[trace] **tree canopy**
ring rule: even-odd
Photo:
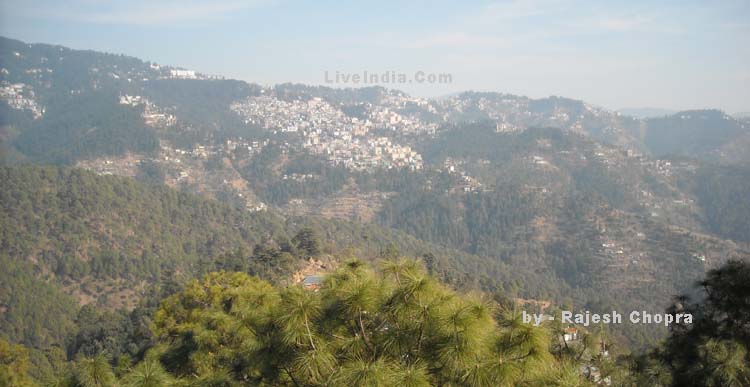
[[[491,301],[478,295],[460,295],[430,277],[415,260],[384,261],[377,272],[361,261],[351,260],[326,277],[319,291],[307,290],[298,285],[280,288],[243,273],[215,272],[188,284],[184,291],[166,299],[156,314],[154,325],[158,343],[153,352],[172,376],[191,382],[227,385],[271,385],[308,386],[321,385],[418,386],[439,385],[490,386],[526,384],[555,385],[564,366],[549,351],[550,338],[545,330],[522,324],[519,318]],[[581,383],[575,371],[572,378]]]

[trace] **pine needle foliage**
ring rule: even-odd
[[[555,384],[560,385],[581,385],[586,382],[567,365],[563,365],[550,354],[550,337],[544,329],[525,325],[491,301],[479,295],[462,295],[433,279],[417,261],[400,259],[382,262],[377,270],[358,260],[345,261],[336,271],[326,276],[320,289],[313,291],[298,285],[278,289],[263,280],[241,273],[215,272],[189,284],[184,291],[164,300],[154,319],[154,329],[160,344],[151,351],[178,384],[200,385],[347,386],[498,386]],[[139,364],[124,380],[142,381],[146,372],[162,378],[161,368]]]

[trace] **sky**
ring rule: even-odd
[[[436,1],[392,1],[362,2],[262,0],[66,0],[0,0],[0,35],[28,42],[58,44],[74,48],[126,54],[142,59],[266,85],[288,82],[344,87],[367,86],[371,83],[352,83],[352,75],[376,74],[390,82],[380,84],[426,98],[468,90],[495,91],[539,98],[554,95],[578,99],[612,109],[649,107],[666,109],[719,108],[731,113],[750,112],[750,1],[582,1],[578,0]],[[450,82],[416,82],[417,74],[449,74]],[[393,83],[394,77],[382,77],[386,74],[402,74],[413,82]]]

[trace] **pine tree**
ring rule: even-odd
[[[169,373],[190,383],[231,385],[238,383],[283,386],[426,386],[430,385],[507,386],[548,382],[563,385],[584,381],[579,374],[560,371],[560,367],[568,369],[549,352],[550,338],[544,329],[522,324],[517,315],[510,314],[482,295],[461,295],[431,278],[416,260],[395,260],[382,262],[378,271],[358,260],[350,260],[326,277],[319,291],[306,290],[298,285],[277,289],[265,282],[242,273],[212,273],[187,285],[185,290],[166,299],[154,318],[158,344],[153,350]]]

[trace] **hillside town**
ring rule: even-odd
[[[8,104],[13,109],[30,111],[35,119],[42,117],[44,113],[44,108],[39,106],[36,101],[34,93],[31,87],[22,83],[11,83],[4,81],[0,85],[0,100]],[[1,71],[3,70],[7,72],[7,70],[3,68]]]
[[[306,101],[300,100],[284,101],[268,95],[257,96],[232,104],[231,109],[244,118],[246,124],[255,125],[274,133],[294,133],[300,135],[303,147],[314,154],[323,156],[330,162],[355,170],[367,170],[375,168],[407,168],[413,170],[422,169],[422,157],[409,146],[399,144],[385,136],[376,134],[389,131],[401,133],[416,132],[423,124],[416,120],[401,115],[394,111],[382,106],[375,108],[371,107],[368,118],[363,119],[349,116],[323,99],[316,97]],[[428,129],[434,131],[435,125],[426,125]]]
[[[166,112],[144,97],[137,95],[129,95],[125,94],[120,96],[119,101],[120,105],[139,106],[143,106],[143,110],[142,117],[146,125],[157,128],[165,128],[175,125],[177,121],[175,116]]]
[[[355,171],[372,171],[380,169],[403,169],[418,171],[425,168],[422,155],[409,145],[400,143],[416,132],[431,137],[438,126],[397,112],[411,103],[433,112],[433,103],[406,96],[385,94],[382,104],[361,103],[365,112],[357,118],[319,96],[308,99],[279,99],[266,90],[261,95],[236,101],[229,108],[250,127],[257,127],[266,132],[264,137],[249,139],[238,136],[218,141],[206,140],[195,144],[190,148],[179,147],[163,139],[157,156],[151,157],[129,155],[80,161],[79,166],[104,174],[136,176],[142,163],[156,163],[163,168],[167,184],[214,196],[221,195],[243,202],[250,211],[265,209],[265,204],[256,199],[246,180],[236,171],[233,164],[250,162],[264,147],[273,142],[285,152],[290,150],[308,152],[336,165]],[[640,151],[630,148],[623,150],[593,142],[590,150],[555,150],[542,141],[538,149],[523,156],[522,163],[541,176],[557,173],[558,165],[583,166],[593,163],[608,169],[619,169],[627,165],[628,170],[668,179],[675,173],[692,173],[695,169],[695,163],[645,158]],[[491,161],[485,159],[473,167],[465,164],[465,160],[449,158],[430,169],[452,175],[456,183],[450,192],[466,194],[492,191],[494,187],[484,182],[474,172],[475,168],[493,168]],[[636,189],[638,202],[652,217],[667,216],[690,219],[694,198],[680,196],[667,199],[652,192],[652,188],[644,186]],[[144,96],[123,94],[119,98],[119,104],[143,108],[142,117],[146,125],[165,130],[178,126],[179,118],[168,109],[157,106]],[[282,181],[314,182],[319,176],[307,173],[283,174]],[[498,116],[497,132],[520,132],[521,126],[502,121],[507,116]],[[554,185],[539,185],[529,189],[546,195],[555,192]],[[209,160],[219,160],[212,171],[205,169]],[[502,103],[523,107],[517,100],[510,98]],[[490,102],[480,100],[480,106],[489,106]]]

